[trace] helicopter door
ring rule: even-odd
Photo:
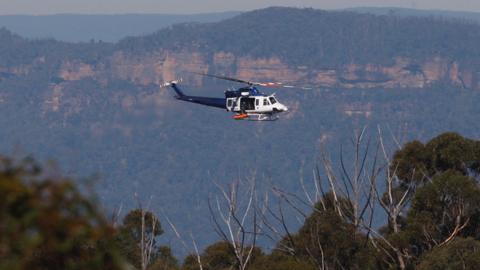
[[[242,97],[240,101],[240,110],[243,111],[251,111],[255,110],[255,100],[257,99],[250,97]]]

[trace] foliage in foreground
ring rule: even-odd
[[[154,214],[140,208],[130,211],[118,228],[114,228],[102,215],[91,200],[83,195],[69,179],[47,176],[34,161],[28,160],[18,163],[6,158],[0,158],[0,269],[122,269],[126,267],[152,270],[201,269],[210,270],[235,269],[266,270],[281,269],[475,269],[480,262],[480,187],[478,182],[480,154],[480,142],[464,138],[456,133],[445,133],[424,144],[420,142],[410,142],[395,153],[386,176],[396,180],[391,192],[379,197],[380,202],[399,203],[401,193],[408,203],[398,216],[388,216],[383,228],[377,232],[359,221],[354,211],[355,203],[343,196],[332,191],[325,193],[314,206],[311,213],[305,217],[303,226],[296,232],[289,232],[280,239],[272,252],[267,254],[257,247],[252,249],[251,259],[244,264],[239,263],[238,243],[223,241],[212,244],[199,254],[187,256],[181,267],[169,248],[158,244],[158,237],[164,233],[161,224]]]
[[[6,158],[0,157],[0,269],[122,269],[122,261],[112,241],[114,230],[104,218],[94,203],[83,195],[69,179],[44,176],[39,166],[31,160],[26,160],[18,164]]]
[[[387,209],[403,204],[397,216],[388,216],[383,227],[378,232],[355,219],[353,207],[354,203],[346,198],[332,192],[325,193],[315,205],[310,215],[305,217],[304,224],[296,233],[288,232],[279,242],[271,254],[258,253],[248,264],[247,269],[257,270],[278,269],[476,269],[480,260],[479,248],[480,244],[480,187],[479,182],[480,142],[465,138],[455,133],[444,133],[434,138],[425,144],[415,141],[408,143],[394,154],[389,166],[388,176],[392,181],[391,193],[385,192],[379,199]],[[198,257],[191,255],[185,261],[183,269],[199,269],[198,259],[203,262],[203,269],[239,269],[235,263],[235,250],[232,243],[219,242],[210,246]]]

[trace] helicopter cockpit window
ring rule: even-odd
[[[263,105],[266,106],[270,105],[268,100],[269,99],[265,98],[264,99]]]
[[[270,97],[269,99],[272,105],[278,102],[276,100],[274,97]]]

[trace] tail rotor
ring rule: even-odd
[[[182,82],[184,80],[181,78],[177,80],[167,81],[161,84],[160,83],[160,88],[170,87],[171,86],[176,85]]]
[[[177,80],[168,81],[160,85],[160,89],[168,87],[174,88],[173,89],[176,93],[177,94],[176,98],[179,99],[181,99],[187,96],[182,92],[182,90],[177,86],[181,81],[182,83],[182,78],[181,78]]]

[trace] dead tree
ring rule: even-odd
[[[198,247],[197,243],[194,236],[192,232],[189,234],[193,248],[193,252],[192,252],[190,247],[182,236],[177,228],[171,220],[165,215],[165,217],[170,226],[174,232],[176,237],[178,238],[185,250],[191,254],[194,254],[199,268],[199,270],[203,270],[204,269],[201,256]]]
[[[149,211],[151,199],[151,197],[146,207],[143,206],[138,197],[137,193],[135,193],[135,197],[137,201],[138,206],[137,211],[140,211],[140,238],[138,243],[140,250],[140,262],[142,270],[146,270],[152,260],[152,254],[155,248],[156,238],[157,234],[156,232],[160,230],[161,232],[160,223],[157,218],[153,213]]]
[[[388,224],[394,234],[400,233],[401,229],[400,219],[409,203],[414,190],[414,185],[412,184],[407,185],[405,189],[400,189],[401,182],[397,175],[397,169],[393,164],[391,159],[392,153],[389,153],[385,145],[381,128],[378,126],[378,136],[381,150],[386,170],[384,174],[385,184],[385,189],[383,197],[378,190],[377,185],[374,186],[376,200],[386,214],[388,219]],[[406,261],[408,258],[408,252],[396,246],[380,234],[370,227],[368,229],[372,232],[384,243],[387,248],[384,252],[388,253],[390,249],[393,252],[396,259],[389,264],[398,264],[399,269],[406,269]],[[398,148],[400,146],[397,141],[393,138],[397,144]]]
[[[409,258],[407,251],[400,248],[390,241],[373,226],[374,222],[375,211],[383,209],[387,216],[393,234],[400,233],[401,229],[400,220],[405,210],[408,206],[414,190],[414,186],[409,186],[402,190],[398,188],[401,184],[396,174],[396,169],[392,166],[391,153],[387,151],[380,128],[378,128],[378,137],[372,144],[372,139],[366,136],[365,128],[354,136],[348,149],[349,154],[345,156],[345,148],[341,146],[339,166],[335,168],[328,154],[322,150],[320,160],[313,171],[313,180],[308,188],[302,175],[299,182],[304,194],[298,195],[284,191],[277,187],[272,188],[273,192],[281,201],[276,211],[268,206],[267,217],[262,218],[269,238],[277,240],[282,239],[277,248],[293,256],[297,253],[292,231],[287,224],[284,212],[284,204],[293,209],[300,224],[304,222],[307,215],[305,210],[314,211],[327,211],[327,206],[325,200],[327,194],[332,197],[337,215],[350,222],[360,231],[364,232],[367,240],[380,252],[386,255],[389,264],[405,270],[406,265],[405,261]],[[327,269],[323,255],[323,244],[319,241],[316,248],[321,251],[321,256],[311,257],[318,269]],[[380,178],[385,178],[385,189],[382,194],[378,187]],[[351,157],[348,162],[346,156]]]
[[[259,218],[260,213],[262,210],[258,208],[258,200],[256,188],[255,176],[245,180],[237,180],[230,184],[228,188],[224,188],[220,184],[215,183],[220,194],[209,198],[208,205],[211,217],[215,230],[222,240],[230,244],[233,249],[237,264],[236,267],[240,270],[245,270],[252,258],[255,247],[262,228]]]
[[[375,208],[372,207],[374,199],[374,190],[378,177],[382,171],[383,167],[378,161],[378,144],[372,153],[371,146],[371,138],[366,138],[365,132],[367,128],[363,128],[360,133],[355,134],[354,138],[351,140],[352,146],[350,153],[353,158],[350,162],[346,162],[345,158],[344,147],[340,146],[340,165],[338,171],[334,170],[332,163],[325,151],[322,151],[322,163],[329,186],[330,190],[333,194],[335,199],[337,211],[339,215],[351,220],[351,221],[356,228],[360,228],[366,225],[371,226]],[[345,198],[351,205],[351,207],[342,207],[339,201],[339,197]],[[317,170],[317,177],[320,178],[320,174]]]

